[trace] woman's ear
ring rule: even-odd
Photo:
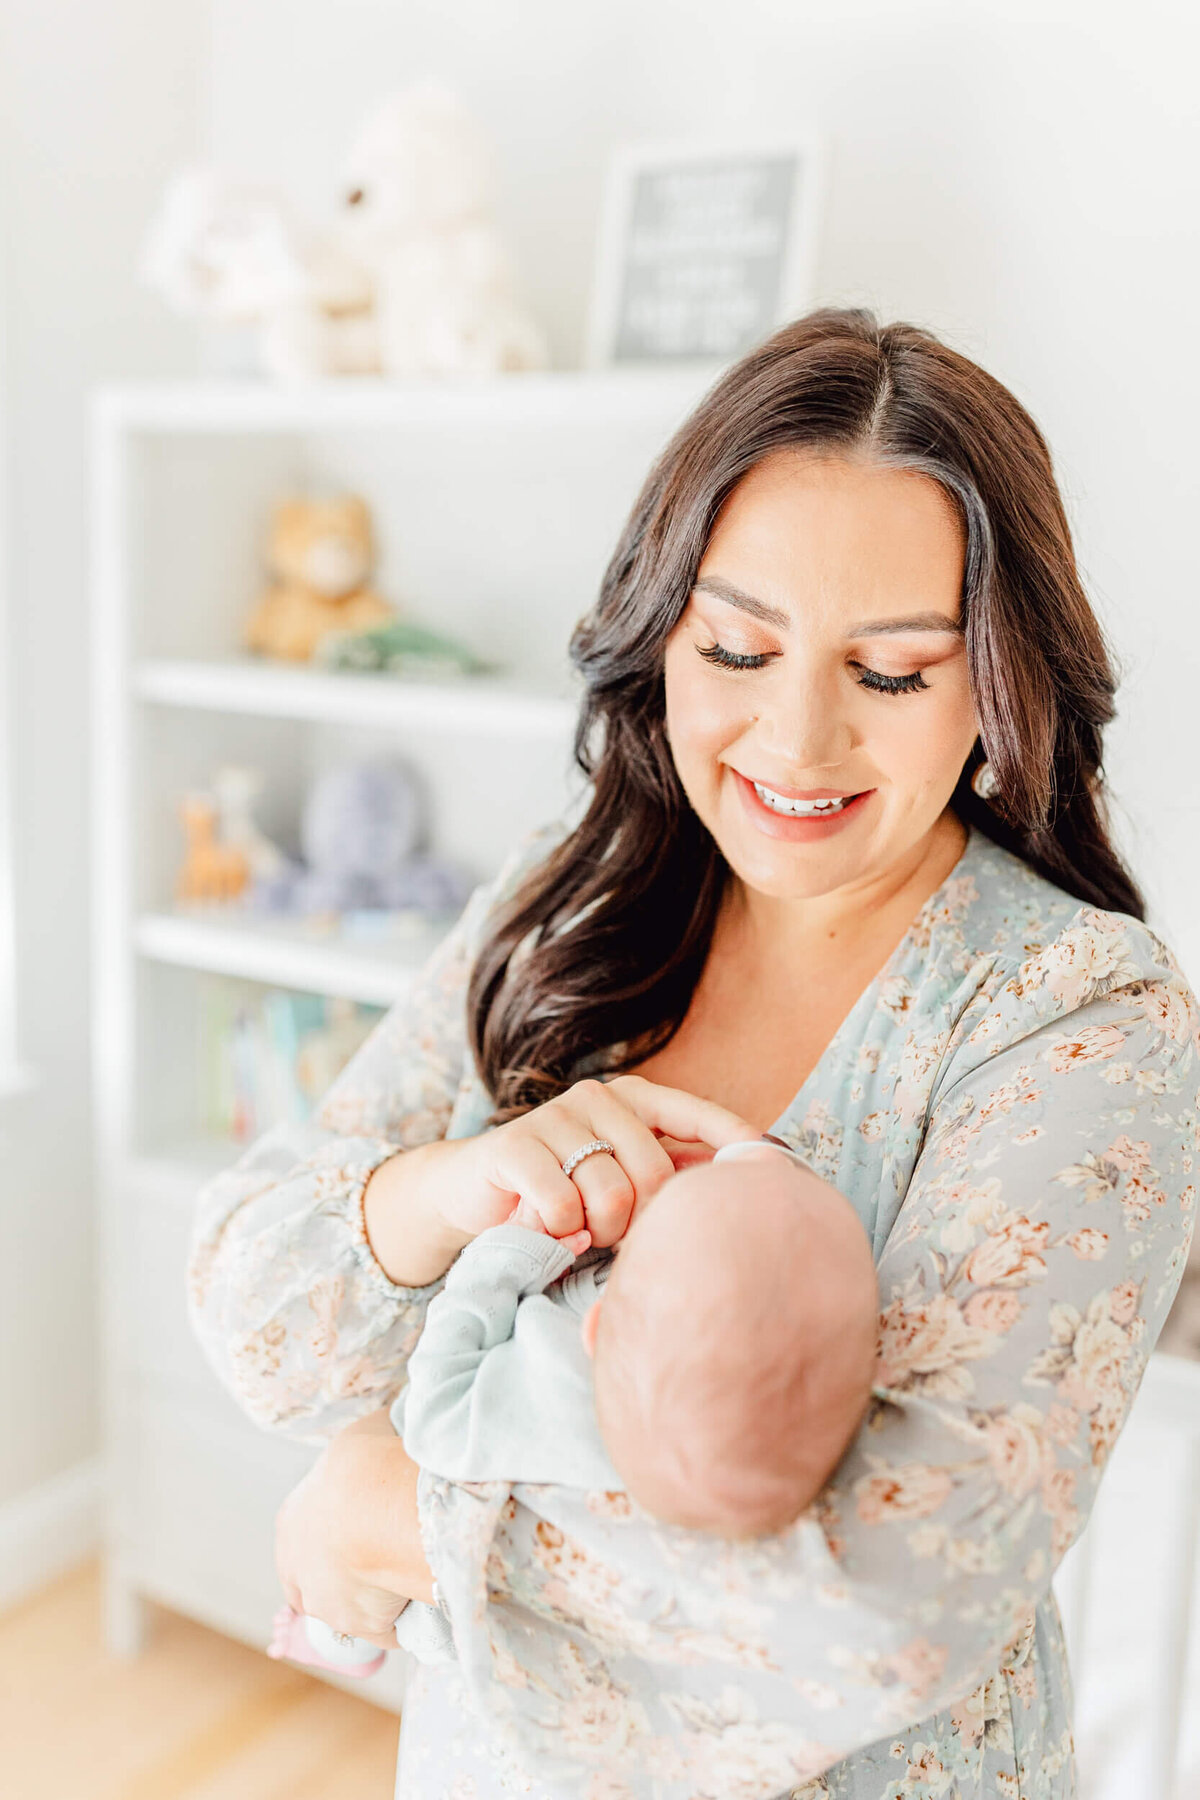
[[[596,1299],[589,1308],[584,1318],[582,1326],[582,1337],[585,1349],[590,1358],[594,1356],[600,1309],[602,1303],[601,1299]]]

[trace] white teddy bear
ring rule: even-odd
[[[144,249],[141,274],[178,310],[220,322],[255,323],[259,328],[259,353],[265,372],[285,381],[352,373],[383,373],[390,376],[475,374],[543,367],[548,359],[542,335],[517,300],[511,267],[490,217],[490,160],[468,112],[448,90],[429,82],[393,97],[368,120],[346,160],[344,213],[324,232],[302,230],[280,196],[210,171],[190,172],[171,185]]]

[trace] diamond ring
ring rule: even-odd
[[[569,1177],[577,1166],[586,1158],[594,1154],[601,1153],[615,1154],[615,1148],[610,1142],[600,1139],[593,1139],[578,1148],[560,1165],[565,1175]]]

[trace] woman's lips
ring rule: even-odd
[[[731,771],[744,806],[751,820],[765,835],[793,842],[808,842],[819,841],[835,834],[861,813],[875,790],[869,789],[856,794],[835,812],[799,817],[776,812],[760,799],[752,782],[736,771]],[[839,790],[809,790],[802,793],[784,794],[785,798],[836,798]]]

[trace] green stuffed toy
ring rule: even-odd
[[[461,644],[427,627],[400,618],[381,626],[366,630],[326,633],[316,648],[313,661],[327,669],[349,672],[382,672],[401,676],[443,679],[487,672],[494,667]]]

